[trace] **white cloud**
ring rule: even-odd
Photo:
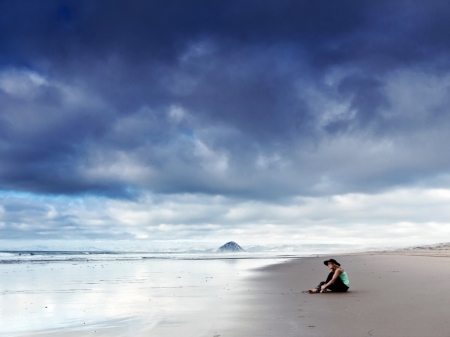
[[[54,238],[119,240],[115,243],[120,246],[120,240],[131,239],[151,243],[152,241],[167,240],[175,245],[184,240],[195,242],[219,242],[233,239],[245,245],[256,244],[351,244],[365,246],[411,245],[447,241],[450,234],[450,210],[448,206],[450,199],[450,189],[401,189],[374,195],[362,194],[350,194],[312,198],[296,197],[284,204],[256,201],[241,201],[219,196],[215,197],[189,194],[164,196],[144,195],[137,201],[114,200],[95,197],[80,198],[75,202],[57,198],[35,198],[28,196],[17,196],[1,200],[6,210],[0,217],[3,233],[28,232],[31,240],[36,233],[42,238]],[[8,211],[8,206],[12,202],[19,211]],[[47,209],[41,213],[29,213],[33,209]],[[64,230],[69,225],[70,231]]]
[[[448,110],[450,83],[450,74],[445,74],[437,75],[416,71],[405,70],[395,72],[386,79],[385,93],[389,100],[390,104],[389,108],[383,110],[384,117],[397,119],[401,118],[408,119],[409,122],[422,123],[428,118],[439,112],[443,108]]]
[[[169,118],[175,122],[179,122],[183,120],[185,117],[187,113],[182,107],[173,105],[169,108],[168,113]]]
[[[102,149],[91,150],[89,155],[85,162],[81,163],[79,169],[81,174],[89,181],[106,181],[104,182],[115,181],[139,184],[154,178],[155,173],[151,166],[147,164],[146,165],[141,162],[135,153],[128,153],[124,151],[102,151]]]
[[[13,69],[8,69],[0,73],[0,89],[6,93],[12,96],[22,99],[30,99],[34,98],[41,92],[40,88],[48,86],[48,81],[42,76],[35,72],[27,70]]]
[[[198,157],[201,161],[203,167],[209,172],[214,174],[222,174],[226,172],[228,167],[228,156],[222,151],[216,151],[207,146],[204,142],[197,138],[194,142],[194,155]]]

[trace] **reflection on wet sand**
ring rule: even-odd
[[[242,281],[251,274],[251,269],[267,264],[273,260],[235,259],[209,260],[142,259],[133,261],[72,262],[74,261],[31,264],[2,264],[0,272],[0,314],[1,318],[0,335],[17,336],[79,336],[90,335],[95,332],[96,336],[138,336],[142,335],[167,336],[175,334],[183,328],[183,335],[197,334],[214,324],[214,320],[229,306],[228,302],[241,291]]]

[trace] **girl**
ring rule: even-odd
[[[346,292],[349,288],[350,285],[348,277],[345,271],[341,268],[339,263],[335,259],[330,259],[323,262],[330,268],[330,272],[325,282],[321,282],[316,288],[309,290],[309,293],[323,293],[329,290],[336,292]]]

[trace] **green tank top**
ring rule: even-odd
[[[339,276],[343,283],[348,287],[350,287],[350,284],[349,279],[346,273],[347,272],[344,272],[339,275]]]

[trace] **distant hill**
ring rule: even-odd
[[[231,241],[218,248],[217,252],[245,252],[245,250],[235,242]]]

